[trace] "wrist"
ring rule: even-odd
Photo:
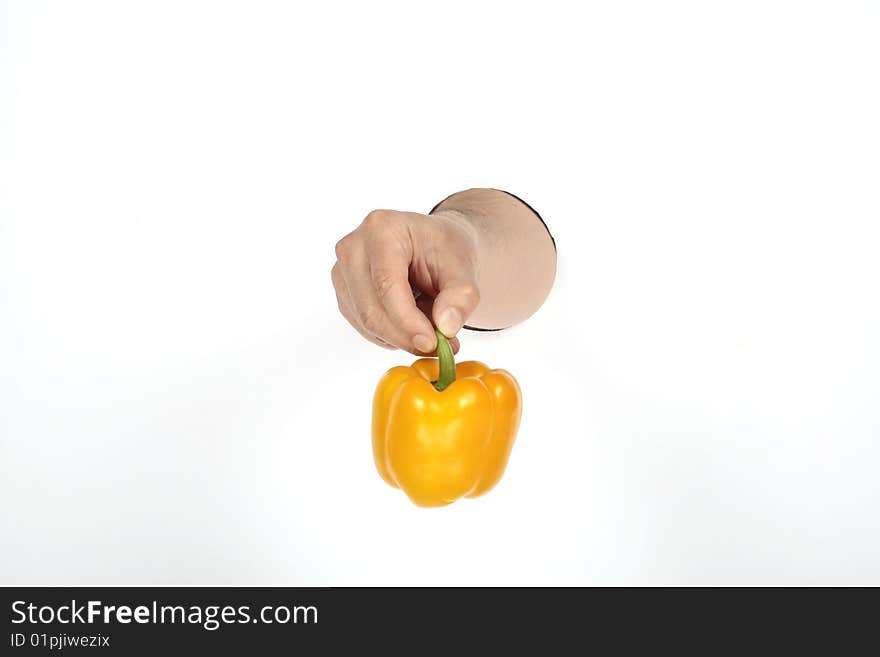
[[[478,223],[473,215],[463,210],[451,208],[433,211],[429,216],[439,219],[443,225],[447,227],[459,235],[461,239],[465,240],[470,248],[475,253],[478,251],[481,244],[481,233]]]
[[[493,188],[472,188],[451,195],[436,205],[430,214],[458,225],[468,234],[478,263],[476,282],[482,302],[469,319],[468,326],[491,330],[506,327],[522,321],[535,312],[549,294],[556,273],[556,255],[555,244],[543,220],[531,206],[512,194]]]
[[[432,211],[428,216],[437,221],[447,236],[447,241],[457,254],[467,262],[473,273],[474,282],[480,289],[480,266],[485,250],[485,237],[482,233],[479,223],[474,216],[465,210],[454,208],[445,208]]]

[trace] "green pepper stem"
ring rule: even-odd
[[[435,388],[441,392],[454,382],[456,378],[455,364],[453,352],[448,340],[439,330],[435,329],[435,333],[437,338],[437,355],[439,359],[439,376],[437,381],[432,382]]]

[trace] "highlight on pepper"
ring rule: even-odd
[[[503,369],[492,369],[477,360],[455,363],[451,347],[443,334],[436,330],[438,359],[426,358],[416,360],[412,365],[393,367],[380,380],[375,392],[373,404],[372,435],[374,459],[378,472],[387,483],[402,490],[417,505],[425,507],[445,506],[463,497],[477,497],[493,489],[504,473],[521,418],[522,402],[520,389],[514,377]]]

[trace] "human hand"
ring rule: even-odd
[[[331,272],[340,311],[353,327],[369,341],[389,349],[400,348],[416,355],[427,355],[435,352],[437,341],[432,323],[449,338],[454,351],[458,352],[459,342],[454,337],[479,304],[480,298],[477,283],[477,235],[475,230],[454,211],[439,212],[431,215],[389,210],[373,210],[360,225],[336,244],[336,261]]]

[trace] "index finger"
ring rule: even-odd
[[[372,283],[378,298],[391,322],[397,330],[408,336],[410,342],[416,350],[422,353],[431,353],[436,347],[436,339],[432,324],[417,306],[415,296],[409,281],[409,257],[396,246],[387,244],[376,246],[370,259],[370,272]]]

